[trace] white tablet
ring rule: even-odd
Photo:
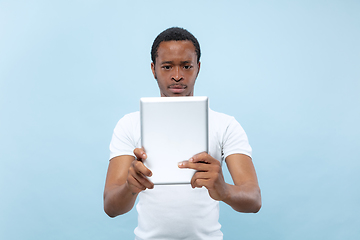
[[[154,98],[140,98],[140,105],[141,131],[141,143],[147,155],[147,159],[143,163],[154,173],[150,179],[154,184],[189,184],[195,171],[191,169],[182,169],[178,168],[178,163],[185,160],[188,160],[194,155],[201,152],[208,152],[208,97],[156,97]]]

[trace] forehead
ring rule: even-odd
[[[184,61],[192,61],[196,60],[197,55],[196,57],[195,47],[191,41],[187,40],[182,40],[184,41],[164,41],[159,44],[157,60],[164,61],[173,61],[177,60]]]

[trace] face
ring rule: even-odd
[[[152,63],[151,66],[153,74],[158,83],[160,91],[162,97],[189,96],[193,96],[194,90],[194,84],[200,69],[200,62],[197,64],[197,57],[193,43],[190,41],[186,40],[184,41],[164,41],[160,43],[157,53],[156,64]]]

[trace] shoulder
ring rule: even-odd
[[[118,133],[121,132],[133,131],[140,126],[140,112],[138,111],[136,112],[129,113],[123,116],[117,123],[115,127],[114,132]]]
[[[235,135],[233,134],[242,135],[245,133],[244,130],[238,121],[232,116],[209,109],[209,129],[224,140],[230,135]]]
[[[138,147],[140,140],[140,112],[134,112],[125,115],[120,119],[116,125],[115,130],[114,128],[112,139],[110,143],[110,159],[115,158],[113,157],[124,155],[128,155],[133,156],[133,152],[134,148]]]
[[[130,113],[124,115],[122,118],[123,119],[139,120],[140,118],[140,112],[138,111]]]
[[[223,158],[226,159],[226,157],[232,154],[238,153],[247,155],[251,157],[252,150],[249,144],[247,136],[244,130],[238,121],[232,116],[222,113],[217,112],[210,109],[209,112],[209,120],[210,130],[215,137],[217,138],[223,151]]]
[[[209,109],[209,121],[217,125],[221,124],[222,125],[228,125],[232,122],[237,122],[234,117],[224,113],[217,112],[211,109]]]
[[[130,113],[124,115],[118,122],[117,125],[122,124],[130,124],[135,123],[139,121],[140,121],[140,112],[138,111]]]
[[[225,140],[232,136],[236,138],[243,138],[247,140],[247,137],[245,132],[243,128],[240,124],[235,118],[235,117],[209,109],[209,126],[211,130],[216,132],[222,136],[224,141]]]

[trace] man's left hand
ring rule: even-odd
[[[183,161],[178,164],[179,168],[187,168],[196,170],[196,171],[191,180],[191,186],[195,188],[207,187],[209,194],[214,200],[221,201],[225,200],[230,195],[229,190],[227,185],[224,179],[220,162],[208,154],[204,152],[195,155],[187,161]]]

